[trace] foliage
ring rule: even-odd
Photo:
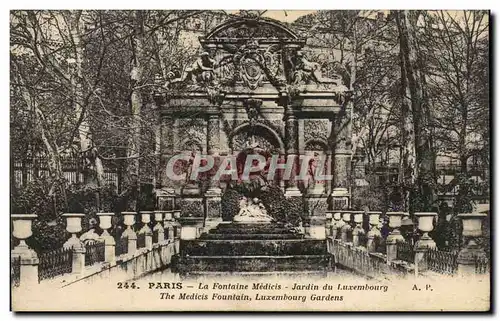
[[[156,200],[153,186],[150,184],[143,184],[140,188],[139,196],[138,197],[137,206],[139,211],[151,211],[155,210],[156,204]]]
[[[223,221],[232,221],[233,217],[237,215],[240,209],[239,201],[242,195],[236,188],[228,187],[224,192],[221,198],[221,209],[222,217]]]
[[[362,186],[356,187],[352,189],[352,196],[351,201],[353,209],[360,210],[385,211],[387,208],[386,195],[383,188],[380,186],[370,185],[368,186]]]

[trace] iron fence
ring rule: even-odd
[[[94,241],[86,244],[85,247],[86,252],[85,253],[85,266],[90,266],[95,264],[96,263],[105,261],[105,242]]]
[[[20,283],[20,257],[13,257],[11,261],[11,286],[16,287],[18,287]]]
[[[475,260],[475,273],[478,274],[485,274],[489,273],[490,268],[489,263],[489,261],[487,257],[476,257]]]
[[[437,249],[430,248],[425,252],[427,265],[428,269],[438,273],[452,275],[456,273],[458,268],[457,259],[458,251],[447,252],[445,251],[441,251]]]
[[[415,261],[415,254],[414,249],[412,245],[406,242],[398,242],[397,245],[397,253],[396,257],[398,261],[399,260],[405,261],[410,263],[414,263]]]
[[[120,237],[115,240],[116,244],[115,251],[115,255],[117,256],[128,253],[128,237]]]
[[[72,272],[73,250],[72,248],[64,249],[66,248],[62,248],[48,252],[39,255],[39,263],[38,274],[39,282],[45,279],[53,278],[57,276]]]

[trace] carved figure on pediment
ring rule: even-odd
[[[168,87],[172,84],[179,83],[204,84],[211,85],[215,85],[216,79],[215,75],[214,70],[216,66],[215,60],[210,57],[209,53],[205,51],[201,53],[197,60],[193,63],[191,67],[185,69],[185,70],[180,77],[176,78],[174,73],[170,73],[169,79],[167,81],[166,87]]]
[[[321,66],[317,63],[308,61],[305,57],[302,51],[298,51],[295,58],[294,69],[292,76],[292,84],[309,84],[313,83],[320,84],[333,84],[337,86],[342,86],[342,80],[340,76],[337,76],[335,79],[322,76]]]

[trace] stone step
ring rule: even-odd
[[[183,240],[180,244],[180,251],[181,255],[188,254],[198,256],[212,256],[216,255],[237,256],[260,255],[271,255],[275,256],[282,255],[322,255],[327,253],[327,245],[326,240],[296,239],[287,239],[285,240]]]
[[[200,236],[200,240],[272,240],[293,239],[303,239],[305,235],[301,234],[205,234],[205,233]]]
[[[332,259],[331,255],[292,255],[288,256],[178,256],[173,260],[177,262],[174,264],[175,270],[174,272],[183,273],[211,271],[228,272],[251,272],[294,271],[330,271],[332,268]]]
[[[244,272],[233,272],[211,271],[194,271],[183,273],[183,277],[189,277],[191,276],[196,279],[202,278],[225,277],[240,277],[255,279],[260,281],[259,278],[280,277],[284,277],[287,282],[290,277],[299,277],[303,278],[306,277],[311,279],[318,278],[323,279],[334,271],[326,271],[324,270],[293,271],[266,271],[254,272],[250,271]]]
[[[292,234],[296,232],[288,228],[278,227],[257,227],[230,227],[218,228],[210,230],[208,234]]]

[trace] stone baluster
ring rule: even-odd
[[[38,216],[35,214],[12,214],[11,217],[13,221],[13,236],[21,242],[11,251],[11,259],[19,258],[20,264],[20,273],[19,286],[25,288],[31,288],[34,286],[38,285],[38,271],[39,259],[37,253],[26,244],[26,239],[32,236],[32,221]]]
[[[141,211],[140,213],[141,217],[141,221],[144,225],[143,226],[139,232],[139,234],[145,234],[145,248],[149,250],[153,249],[152,248],[153,242],[153,233],[149,225],[151,221],[151,217],[152,211]]]
[[[362,226],[363,220],[363,216],[364,212],[362,211],[353,211],[352,213],[353,215],[355,226],[352,232],[353,234],[353,246],[360,246],[361,244],[361,239],[365,233],[365,232]]]
[[[82,219],[86,216],[81,213],[66,213],[62,216],[66,218],[66,230],[73,235],[64,243],[63,247],[67,249],[72,248],[73,250],[72,275],[77,278],[82,276],[84,272],[85,264],[85,253],[86,251],[85,246],[76,235],[78,233],[82,230]]]
[[[418,218],[418,228],[423,234],[415,244],[415,273],[418,277],[419,272],[424,272],[427,268],[427,263],[425,259],[425,255],[426,251],[430,248],[436,248],[436,244],[428,234],[430,232],[433,230],[433,224],[434,220],[437,216],[437,213],[431,212],[418,212],[413,214]]]
[[[344,224],[341,228],[341,240],[344,242],[348,242],[348,235],[351,231],[352,233],[352,228],[350,224],[351,218],[351,212],[349,211],[345,211],[344,213],[343,211],[342,217]]]
[[[457,257],[458,269],[458,274],[462,276],[469,276],[476,273],[476,261],[479,260],[487,261],[487,256],[484,250],[477,241],[478,238],[482,237],[482,227],[483,219],[488,215],[481,213],[464,213],[457,216],[462,220],[463,226],[463,236],[467,245],[461,249]]]
[[[368,252],[376,252],[376,245],[377,247],[376,241],[377,237],[379,240],[381,237],[381,233],[378,227],[380,218],[381,212],[375,211],[370,211],[369,213],[368,211],[369,218],[370,230],[367,234],[367,248]]]
[[[392,229],[388,236],[386,242],[387,264],[397,259],[397,242],[404,242],[404,238],[401,234],[400,230],[402,218],[405,214],[404,212],[387,212],[386,214],[389,218],[389,228]]]
[[[174,239],[174,235],[173,216],[173,211],[166,211],[165,214],[165,220],[164,222],[165,230],[167,234],[169,240],[173,240]]]
[[[174,238],[179,238],[181,233],[181,224],[179,221],[179,220],[181,217],[181,210],[179,209],[173,211],[173,218],[174,218],[173,222]]]
[[[132,227],[135,223],[135,220],[136,212],[123,212],[122,214],[124,218],[124,223],[127,227],[123,233],[122,232],[122,237],[127,237],[128,239],[128,254],[134,254],[137,250],[137,235],[135,231],[134,231]]]
[[[327,211],[326,214],[326,221],[325,225],[326,233],[326,237],[331,237],[333,232],[333,214],[331,211]]]
[[[154,232],[156,236],[157,234],[157,243],[162,243],[165,238],[165,234],[164,236],[165,231],[163,225],[163,221],[164,211],[156,210],[158,211],[154,211],[154,219],[156,223],[153,229],[153,234]]]
[[[115,213],[108,212],[110,213],[97,213],[98,218],[99,216],[99,221],[101,229],[103,229],[103,233],[101,234],[100,239],[105,245],[105,262],[114,263],[116,259],[115,254],[115,249],[116,243],[114,238],[110,235],[108,231],[112,226],[111,220]]]
[[[343,213],[335,211],[333,215],[333,220],[332,237],[333,239],[337,239],[340,234],[339,231],[344,224],[344,222],[342,219],[342,214]]]

